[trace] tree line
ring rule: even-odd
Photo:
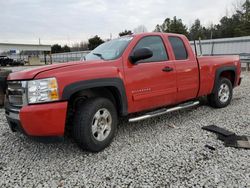
[[[237,37],[250,35],[250,1],[246,0],[240,7],[236,8],[236,9],[232,16],[225,16],[220,19],[220,23],[215,25],[211,24],[210,26],[206,27],[201,25],[200,19],[196,19],[189,29],[187,27],[185,24],[183,24],[182,20],[176,17],[170,18],[166,18],[162,24],[161,25],[157,24],[154,31],[159,32],[177,33],[186,35],[190,40],[201,39],[211,39],[222,38]]]
[[[221,18],[219,24],[214,25],[212,24],[206,27],[202,25],[200,20],[196,19],[189,29],[182,21],[183,20],[175,16],[172,18],[166,18],[162,24],[157,24],[154,30],[156,32],[176,33],[181,34],[187,36],[189,40],[206,39],[226,38],[233,37],[237,37],[250,35],[250,0],[246,0],[243,4],[236,8],[234,13],[230,16],[225,16]],[[76,43],[71,47],[65,45],[63,46],[56,44],[52,46],[52,53],[68,52],[73,51],[77,51],[92,50],[96,47],[105,41],[97,35],[87,40],[89,42],[84,42]],[[135,28],[133,32],[130,30],[125,30],[119,33],[119,36],[130,35],[133,33],[147,32],[145,25],[141,25]]]
[[[71,48],[69,46],[65,45],[62,47],[61,45],[57,44],[52,45],[51,50],[52,53],[60,53],[74,51],[79,51],[92,50],[101,44],[104,43],[104,40],[103,40],[97,35],[93,37],[89,39],[88,38],[88,42],[83,42],[73,44]]]

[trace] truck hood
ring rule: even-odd
[[[40,73],[51,70],[58,69],[66,67],[76,66],[80,64],[91,64],[95,62],[100,62],[98,61],[90,61],[92,62],[84,61],[79,61],[75,62],[59,63],[58,64],[48,65],[37,68],[32,68],[21,71],[16,72],[12,73],[8,76],[8,80],[28,80],[33,79]]]

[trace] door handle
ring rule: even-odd
[[[173,68],[171,67],[167,67],[169,66],[165,67],[161,70],[165,72],[169,72],[173,71]]]

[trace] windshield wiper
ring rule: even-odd
[[[101,58],[103,60],[105,60],[102,55],[101,53],[92,53],[92,54],[97,56]]]

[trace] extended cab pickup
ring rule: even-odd
[[[216,108],[226,107],[231,101],[234,87],[240,85],[241,80],[240,76],[241,70],[239,56],[196,57],[187,38],[183,35],[160,33],[145,33],[122,37],[109,41],[99,46],[87,55],[81,61],[50,65],[35,69],[22,71],[10,74],[7,81],[8,86],[5,106],[7,120],[12,130],[21,130],[29,136],[63,136],[67,131],[71,132],[76,141],[82,148],[92,151],[100,151],[109,145],[115,134],[118,118],[122,116],[129,116],[130,123],[199,104],[199,97],[207,96],[209,104]]]

